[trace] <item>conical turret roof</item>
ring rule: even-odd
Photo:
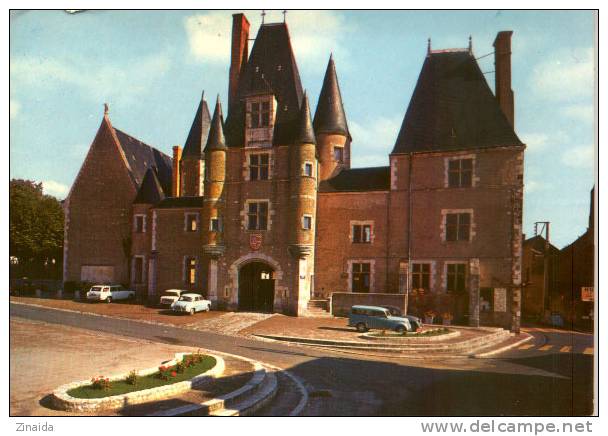
[[[226,142],[224,134],[223,125],[223,117],[221,103],[218,95],[212,119],[205,151],[210,150],[226,150]]]
[[[155,168],[150,167],[146,172],[135,199],[134,204],[156,204],[164,199],[165,195],[157,176]]]
[[[315,135],[312,124],[308,98],[305,93],[303,100],[300,110],[299,124],[296,136],[293,143],[300,144],[316,144]]]
[[[314,118],[313,126],[316,133],[323,133],[349,135],[349,132],[336,72],[333,56],[330,56],[330,58],[325,75]]]
[[[182,157],[196,157],[197,159],[201,159],[203,154],[204,148],[207,141],[210,127],[210,113],[206,102],[204,99],[204,93],[203,91],[197,112],[193,121],[191,128],[184,146]]]

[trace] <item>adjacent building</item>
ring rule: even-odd
[[[525,147],[514,131],[514,100],[511,85],[511,32],[500,32],[495,39],[495,94],[489,87],[471,48],[435,50],[428,46],[416,87],[385,167],[351,168],[351,155],[358,152],[349,128],[334,59],[330,56],[314,115],[302,85],[286,22],[262,24],[249,52],[249,23],[242,13],[233,17],[228,105],[223,108],[218,97],[211,112],[203,94],[183,148],[174,145],[171,157],[113,127],[106,110],[96,136],[65,203],[64,281],[121,282],[134,286],[142,297],[155,298],[166,288],[184,288],[203,293],[220,309],[272,311],[305,316],[311,299],[328,298],[335,292],[407,294],[412,312],[434,311],[440,316],[450,314],[457,323],[500,325],[518,330],[521,311],[523,160]]]

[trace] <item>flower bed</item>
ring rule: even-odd
[[[422,332],[409,332],[402,334],[392,331],[387,331],[383,333],[377,331],[369,332],[359,336],[360,338],[370,340],[397,340],[398,342],[419,343],[419,341],[426,342],[444,341],[455,337],[460,336],[460,331],[456,329],[450,329],[443,327],[439,327],[426,330]]]
[[[209,354],[177,353],[175,358],[161,366],[110,377],[95,377],[90,380],[76,382],[61,386],[53,392],[52,401],[54,406],[62,410],[81,412],[88,412],[100,410],[115,410],[127,406],[161,399],[176,395],[189,390],[205,381],[221,375],[226,367],[221,357]],[[192,356],[201,356],[194,360]]]
[[[398,337],[405,337],[409,338],[416,337],[426,337],[442,335],[446,334],[450,332],[450,330],[446,328],[432,328],[434,329],[425,330],[421,332],[406,332],[400,333],[392,331],[382,332],[373,332],[368,334],[368,336],[375,337],[389,337],[393,338]]]
[[[80,386],[76,388],[68,390],[67,394],[75,398],[101,398],[124,394],[136,391],[145,390],[180,382],[191,379],[207,371],[215,366],[216,361],[213,357],[206,355],[200,355],[200,361],[195,362],[190,360],[192,355],[184,355],[182,362],[179,362],[172,366],[161,366],[158,371],[152,374],[141,376],[133,372],[121,380],[115,380],[111,382],[102,376],[92,379],[90,384]],[[186,361],[193,363],[186,366]]]

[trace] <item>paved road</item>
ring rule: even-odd
[[[276,343],[270,343],[212,333],[149,324],[123,319],[114,319],[75,313],[11,304],[10,315],[172,344],[198,346],[236,354],[266,362],[287,369],[305,382],[310,394],[310,401],[303,414],[312,415],[413,415],[428,416],[467,415],[475,416],[492,415],[584,415],[592,414],[593,354],[583,354],[593,341],[589,335],[534,331],[535,343],[528,349],[512,351],[495,359],[460,359],[431,363],[400,359],[375,359]],[[569,339],[572,347],[571,352],[559,351]],[[555,345],[550,350],[540,351],[541,347],[548,344]]]

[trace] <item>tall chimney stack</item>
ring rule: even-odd
[[[500,31],[497,35],[493,45],[495,52],[495,94],[499,104],[503,112],[510,124],[514,127],[514,95],[511,86],[511,41],[512,31]]]
[[[172,169],[172,197],[180,197],[181,191],[180,163],[182,154],[182,150],[180,146],[177,145],[172,148],[173,152]]]
[[[237,14],[233,14],[232,39],[231,54],[231,60],[229,76],[229,100],[228,111],[230,112],[237,100],[237,93],[240,75],[243,65],[247,64],[248,52],[248,41],[250,24],[244,14],[241,13]]]

